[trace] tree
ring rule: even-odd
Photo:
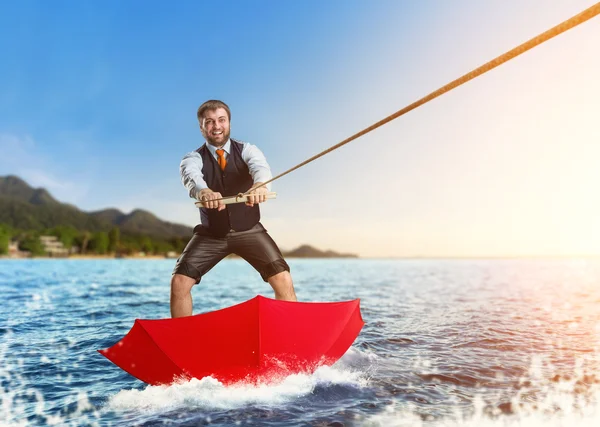
[[[60,228],[60,233],[58,237],[63,244],[66,248],[71,249],[79,232],[75,227],[71,226],[64,226]]]
[[[3,232],[10,236],[12,236],[14,233],[15,235],[16,230],[15,230],[8,225],[9,224],[0,223],[0,232]]]
[[[173,237],[169,239],[169,241],[172,246],[174,251],[181,253],[184,249],[187,243],[187,241],[180,237]]]
[[[10,236],[7,230],[5,230],[1,225],[0,228],[0,255],[4,255],[8,254],[10,238]]]
[[[119,249],[120,253],[130,255],[140,251],[140,244],[134,236],[128,234],[124,234],[120,240]]]
[[[157,254],[165,254],[170,251],[173,251],[174,249],[171,243],[163,240],[155,240],[154,243],[154,252]]]
[[[34,234],[29,234],[20,241],[19,248],[20,250],[29,251],[32,255],[36,256],[45,255],[45,251],[44,247],[41,242],[38,235]]]
[[[150,237],[145,236],[141,238],[141,250],[147,254],[152,253],[154,249],[154,245]]]
[[[120,231],[118,227],[113,227],[110,231],[108,235],[109,241],[108,247],[108,251],[112,253],[116,252],[118,247],[119,247],[120,237]]]
[[[79,233],[77,237],[75,238],[75,242],[79,245],[81,254],[85,254],[88,248],[89,243],[91,238],[91,234],[89,231],[85,230],[85,231]]]
[[[65,226],[61,225],[53,228],[48,233],[57,237],[63,244],[65,248],[70,249],[74,244],[79,233],[79,231],[72,226]]]
[[[109,244],[109,238],[108,233],[104,232],[98,232],[93,234],[89,244],[89,248],[98,254],[105,254],[108,252]]]

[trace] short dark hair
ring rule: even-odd
[[[229,120],[231,120],[231,113],[228,105],[223,102],[219,100],[208,100],[199,107],[197,111],[197,118],[200,123],[204,117],[204,113],[208,110],[214,111],[219,108],[225,109],[228,115]]]

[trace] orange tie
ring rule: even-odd
[[[222,149],[217,149],[216,152],[218,156],[218,161],[219,165],[223,171],[225,169],[227,162],[227,161],[224,155],[225,151]]]

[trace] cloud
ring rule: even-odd
[[[27,181],[32,187],[42,187],[48,190],[53,196],[62,201],[67,201],[73,203],[85,196],[88,192],[88,186],[82,182],[76,183],[72,181],[62,179],[38,169],[21,169],[18,175]]]
[[[18,137],[14,135],[0,133],[0,168],[9,168],[22,163],[28,160],[35,148],[35,144],[33,140],[30,136]]]
[[[16,175],[23,179],[30,185],[34,187],[42,187],[48,190],[57,200],[75,204],[89,193],[87,182],[75,180],[71,176],[64,178],[70,171],[55,173],[56,163],[41,154],[34,139],[30,135],[20,136],[5,133],[0,135],[0,175]]]

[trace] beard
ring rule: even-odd
[[[206,142],[213,146],[217,147],[221,147],[223,145],[229,140],[230,136],[230,130],[228,129],[227,131],[223,131],[222,135],[216,137],[207,133],[203,133],[206,140]]]

